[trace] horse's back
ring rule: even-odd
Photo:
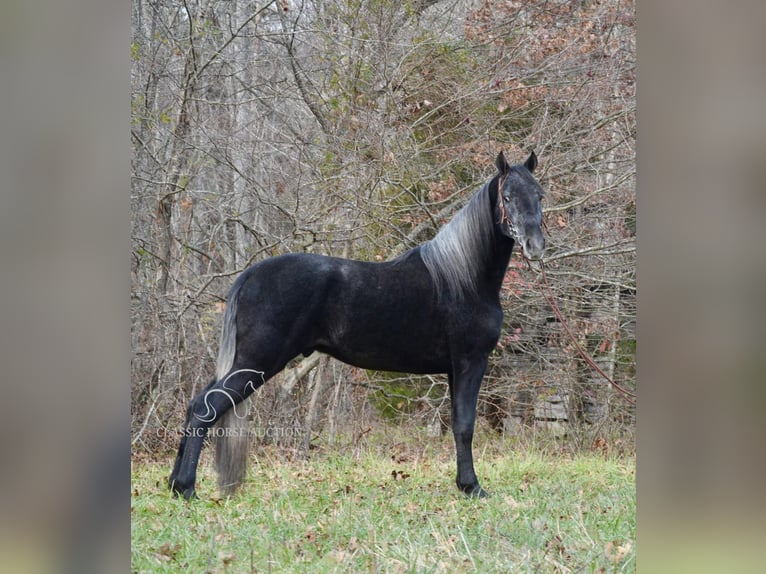
[[[327,353],[347,363],[365,368],[411,372],[444,372],[450,367],[442,315],[438,308],[432,281],[416,250],[392,261],[374,263],[310,254],[289,254],[273,257],[258,263],[247,270],[240,293],[239,307],[241,311],[239,330],[243,337],[258,337],[267,341],[252,341],[256,345],[271,345],[277,339],[294,354],[307,354],[315,350]]]

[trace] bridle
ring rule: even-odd
[[[507,214],[504,203],[502,193],[502,189],[507,178],[507,173],[502,175],[498,178],[497,194],[498,198],[498,208],[500,212],[500,219],[497,223],[501,225],[506,222],[511,230],[513,225],[510,219]]]
[[[515,231],[515,226],[509,217],[508,217],[502,195],[502,188],[507,178],[507,173],[498,177],[498,186],[497,190],[498,200],[498,209],[500,213],[500,218],[498,222],[499,226],[506,222],[512,233]],[[547,226],[544,218],[541,223],[542,228],[547,231]]]

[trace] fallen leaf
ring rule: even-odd
[[[606,543],[605,548],[605,554],[612,562],[620,562],[630,551],[633,545],[628,541],[621,545],[616,541],[611,541]]]
[[[175,556],[181,548],[180,543],[176,543],[172,545],[168,542],[164,542],[157,550],[157,553],[162,557],[171,558],[175,558]]]

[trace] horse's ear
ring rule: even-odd
[[[528,170],[530,172],[534,172],[538,162],[535,154],[532,150],[531,153],[524,165]]]
[[[505,174],[510,168],[510,167],[506,160],[502,151],[501,150],[496,159],[495,164],[500,174]]]

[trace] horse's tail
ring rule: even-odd
[[[246,475],[249,444],[247,428],[247,418],[243,412],[237,413],[237,409],[233,406],[226,411],[216,424],[223,429],[216,438],[215,458],[218,475],[218,486],[222,494],[229,495],[234,492]],[[231,370],[234,363],[236,351],[236,336],[237,328],[236,321],[239,293],[246,274],[242,274],[234,284],[230,292],[224,314],[216,372],[216,377],[219,382],[224,380]]]

